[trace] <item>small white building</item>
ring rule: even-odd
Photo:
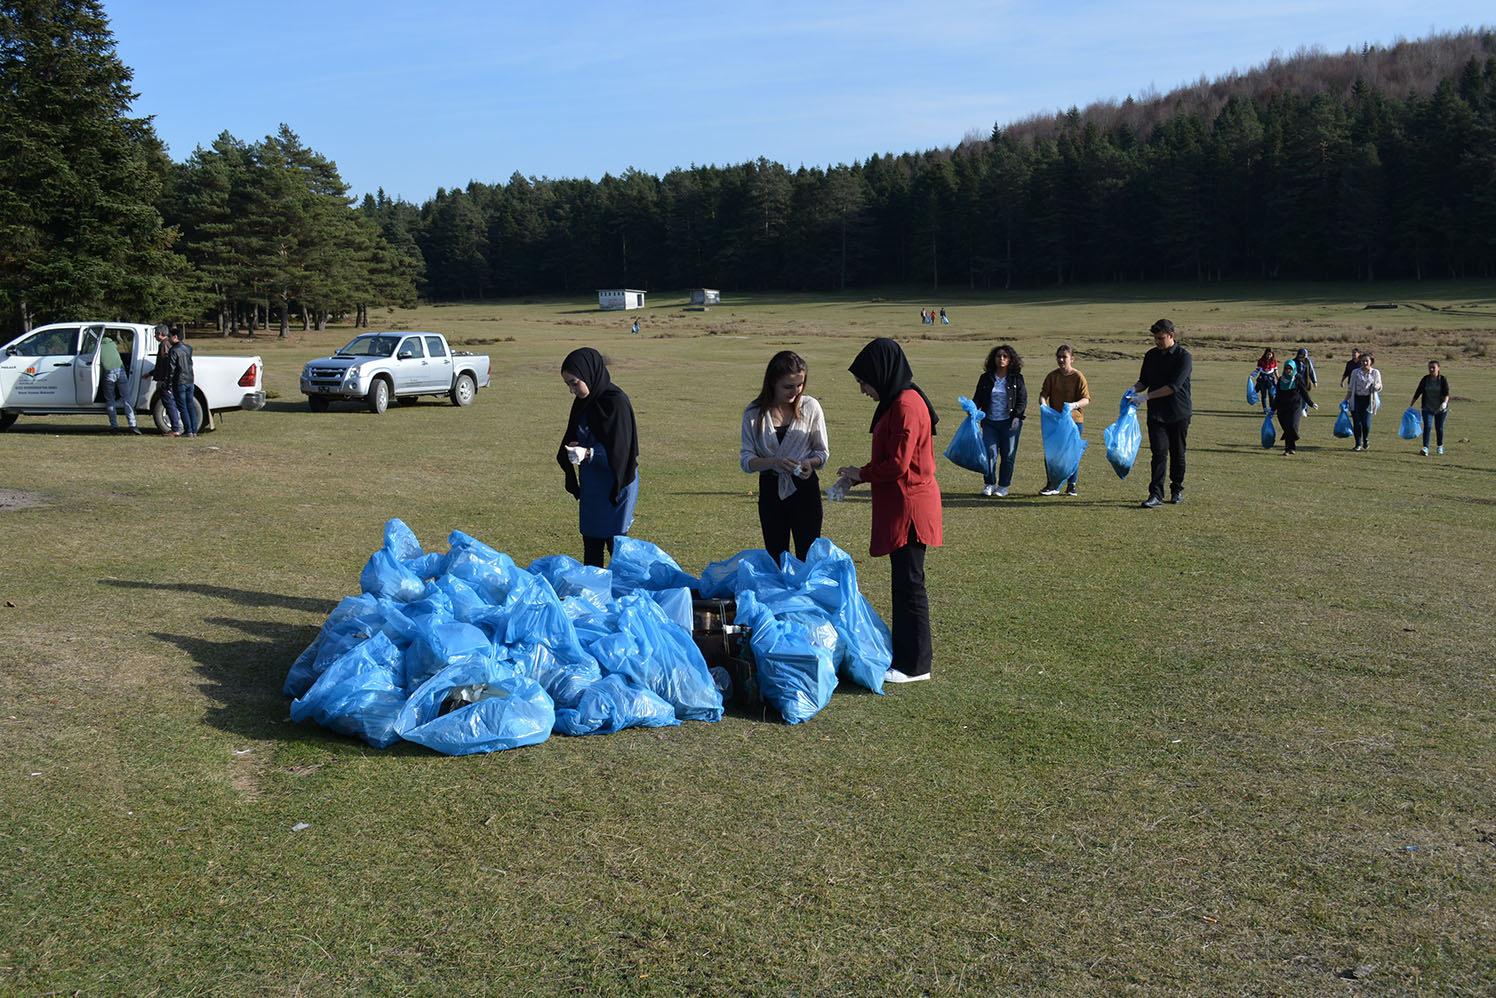
[[[645,291],[633,289],[599,289],[598,296],[600,310],[625,310],[645,307]]]
[[[720,304],[720,291],[713,289],[692,289],[690,297],[690,304],[697,306],[716,305]]]

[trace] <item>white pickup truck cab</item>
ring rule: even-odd
[[[309,409],[325,413],[333,399],[361,400],[373,414],[383,413],[392,399],[408,404],[425,395],[446,395],[455,406],[470,406],[478,389],[491,385],[491,361],[487,355],[451,350],[443,334],[424,332],[383,332],[360,334],[333,355],[306,363],[300,379],[300,391],[307,396]]]
[[[89,321],[51,324],[40,327],[0,347],[0,430],[8,429],[20,415],[74,414],[102,412],[105,408],[101,392],[103,376],[99,359],[100,342],[107,332],[117,341],[127,374],[127,397],[137,412],[150,412],[158,431],[170,431],[163,400],[151,376],[158,348],[152,324]],[[232,409],[260,410],[265,405],[262,358],[193,354],[195,397],[202,431],[216,429],[213,415]]]

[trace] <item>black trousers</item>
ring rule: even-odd
[[[584,565],[592,567],[604,567],[604,548],[610,557],[614,549],[614,541],[612,537],[602,538],[583,535]]]
[[[1298,390],[1289,389],[1279,392],[1276,403],[1277,415],[1282,431],[1285,453],[1295,453],[1296,444],[1300,436],[1300,427],[1304,402]]]
[[[1172,422],[1157,422],[1150,419],[1147,423],[1151,456],[1151,472],[1150,495],[1162,499],[1164,495],[1163,485],[1166,470],[1170,481],[1171,492],[1182,491],[1185,474],[1186,458],[1186,442],[1189,419]]]
[[[778,474],[771,472],[760,473],[758,503],[758,509],[764,545],[769,554],[778,563],[781,554],[789,549],[792,535],[796,555],[801,561],[805,559],[811,545],[821,534],[823,511],[818,477],[814,473],[807,479],[795,479],[796,490],[787,498],[782,500],[778,497]]]
[[[917,541],[912,526],[907,543],[890,554],[892,610],[892,667],[908,675],[921,675],[931,671],[933,654],[925,573],[926,545]]]

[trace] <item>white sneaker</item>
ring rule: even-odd
[[[885,672],[884,682],[898,684],[925,681],[931,679],[932,673],[928,672],[923,674],[915,675],[908,675],[899,670],[890,668]]]
[[[994,495],[996,491],[996,485],[984,485],[984,486],[980,494],[985,497],[989,497]]]
[[[1420,451],[1421,456],[1429,456],[1429,451],[1427,447],[1422,447]]]
[[[1006,497],[1009,492],[1008,488],[999,486],[994,493],[997,497]]]
[[[1049,488],[1047,487],[1039,492],[1039,496],[1054,496],[1060,494],[1060,490],[1056,488]]]

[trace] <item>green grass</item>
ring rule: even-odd
[[[352,331],[194,343],[198,352],[262,353],[274,400],[195,441],[108,436],[104,418],[23,418],[0,438],[0,487],[39,493],[45,505],[0,511],[0,746],[9,762],[0,779],[0,993],[118,994],[1489,994],[1496,975],[1496,755],[1492,612],[1496,286],[1429,285],[1081,288],[1065,294],[738,298],[702,313],[663,293],[642,313],[600,314],[589,299],[429,307],[388,317],[491,353],[495,384],[467,411],[431,401],[376,417],[350,406],[309,414],[295,384],[301,363],[348,339]],[[844,690],[814,721],[792,728],[745,719],[576,739],[482,757],[449,759],[406,744],[382,752],[287,718],[283,676],[338,598],[350,594],[388,516],[402,516],[431,550],[460,528],[514,555],[581,554],[574,509],[553,459],[569,401],[557,365],[577,345],[600,347],[639,413],[643,484],[634,535],[663,545],[689,572],[759,542],[752,487],[735,462],[739,417],[774,349],[797,348],[827,413],[835,464],[865,461],[871,408],[844,369],[865,339],[897,334],[942,415],[942,449],[989,346],[1011,341],[1026,358],[1032,405],[1057,342],[1074,343],[1094,392],[1078,499],[1043,499],[1039,423],[1024,429],[1011,499],[980,500],[976,477],[941,462],[946,544],[929,555],[937,681],[877,696]],[[1121,483],[1106,464],[1100,438],[1161,314],[1174,319],[1197,360],[1187,503],[1140,512],[1146,467]],[[1296,460],[1261,450],[1244,379],[1263,344],[1310,345],[1323,381]],[[1367,455],[1331,438],[1340,367],[1350,344],[1373,345],[1389,389]],[[1430,355],[1441,359],[1456,396],[1443,459],[1396,438],[1397,419]],[[887,559],[867,559],[869,505],[859,495],[826,511],[825,533],[856,557],[864,593],[887,615]],[[948,307],[951,327],[919,327],[919,306]]]

